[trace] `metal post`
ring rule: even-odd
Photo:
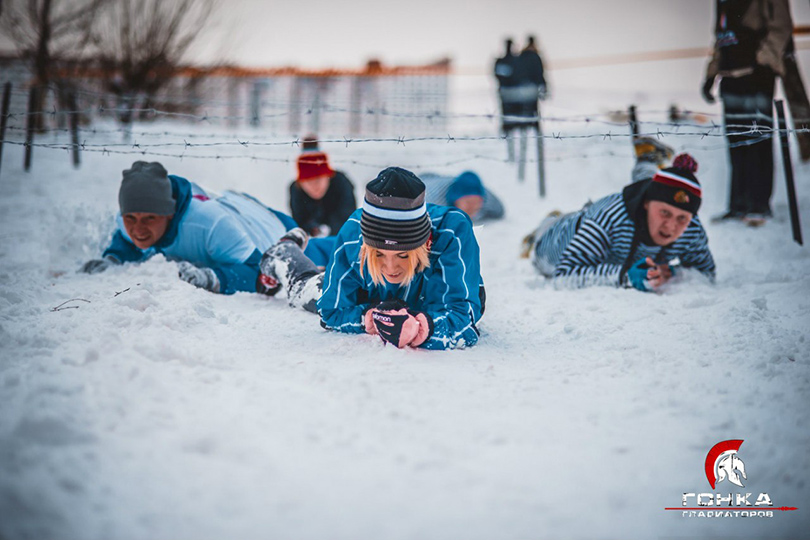
[[[636,109],[635,105],[631,105],[628,109],[628,120],[630,125],[631,133],[634,139],[639,134],[638,121],[637,123]]]
[[[543,134],[541,120],[541,111],[538,103],[537,112],[538,115],[536,127],[537,133],[537,145],[538,167],[539,194],[541,198],[544,198],[546,193],[545,180],[544,146]]]
[[[0,115],[0,168],[2,164],[2,157],[3,143],[4,143],[8,117],[10,104],[11,86],[11,82],[6,82],[4,86],[2,102],[2,111]]]
[[[527,129],[524,125],[519,128],[520,140],[518,164],[518,181],[523,182],[525,178],[525,172],[527,148]]]
[[[69,122],[71,135],[72,149],[72,160],[74,168],[79,168],[80,162],[78,128],[79,118],[80,114],[78,109],[75,89],[68,90],[67,98],[69,110]]]
[[[31,168],[32,154],[32,147],[34,135],[34,131],[36,127],[36,116],[34,113],[38,101],[39,87],[37,86],[32,86],[29,91],[29,95],[28,112],[26,128],[26,139],[24,163],[24,170],[27,171]]]
[[[515,163],[515,149],[514,136],[513,138],[514,128],[506,133],[506,137],[508,156],[508,163]]]
[[[799,245],[803,245],[803,241],[793,173],[788,137],[784,104],[782,100],[775,100],[781,144],[784,170],[787,187],[787,191],[792,228],[793,238]]]

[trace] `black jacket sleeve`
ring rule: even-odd
[[[290,206],[292,217],[298,225],[307,231],[310,232],[318,226],[313,209],[312,199],[294,182],[292,182],[289,189],[290,195]]]
[[[330,188],[326,196],[329,197],[329,210],[325,220],[334,235],[338,232],[351,214],[355,211],[357,207],[353,183],[341,172],[337,170],[331,181]]]

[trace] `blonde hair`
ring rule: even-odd
[[[416,274],[424,270],[430,266],[428,242],[412,250],[405,251],[408,257],[404,259],[407,267],[404,278],[400,285],[405,286],[409,284]],[[375,285],[379,285],[383,283],[384,279],[380,263],[377,256],[378,252],[383,251],[363,243],[361,247],[359,258],[360,266],[360,274],[363,276],[364,267],[367,267],[368,273]]]

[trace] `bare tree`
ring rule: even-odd
[[[12,39],[16,45],[18,54],[23,58],[31,61],[35,87],[43,88],[54,82],[61,84],[62,80],[56,67],[61,63],[79,60],[89,44],[94,23],[101,8],[110,0],[0,0],[0,26]],[[46,92],[37,92],[37,97],[33,102],[36,112],[41,111]]]
[[[118,95],[126,103],[131,105],[138,96],[148,103],[175,75],[191,45],[199,38],[218,0],[110,0],[110,5],[103,12],[94,32],[93,41],[105,78],[105,84],[108,90]],[[125,122],[131,121],[131,116],[125,113],[121,119]]]

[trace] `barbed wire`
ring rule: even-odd
[[[373,114],[409,118],[426,118],[438,115],[447,118],[463,119],[468,118],[500,118],[500,113],[449,113],[438,111],[426,113],[402,112],[390,111],[385,106],[376,109],[372,107],[358,108],[335,106],[325,102],[315,106],[311,100],[272,100],[262,99],[255,102],[238,100],[239,105],[256,104],[262,107],[288,109],[291,105],[309,109],[319,108],[326,112],[336,112],[358,114]],[[233,100],[205,99],[187,95],[159,95],[148,97],[151,102],[168,103],[198,107],[205,106],[231,108],[235,106]],[[147,97],[143,94],[118,94],[107,91],[93,91],[85,89],[72,89],[76,94],[92,98],[132,103]],[[557,121],[596,121],[595,117],[602,115],[627,114],[626,110],[617,109],[598,113],[582,114],[566,117],[548,118]],[[708,117],[720,117],[719,113],[710,113],[686,110],[677,113],[688,115],[698,114]],[[639,114],[671,114],[672,110],[647,110],[637,109]],[[411,93],[389,98],[389,101],[397,101],[398,96],[408,103],[414,103],[414,97]],[[12,90],[11,94],[27,98],[28,92]],[[59,91],[55,85],[48,85],[43,87],[49,89],[55,93]],[[250,119],[254,116],[244,116],[240,119]],[[418,92],[419,96],[424,96],[426,92]],[[114,107],[105,107],[111,111]]]
[[[196,147],[209,148],[214,145],[206,144],[197,145],[185,143],[183,154],[152,151],[145,145],[127,144],[128,150],[118,150],[116,146],[90,145],[66,143],[31,143],[15,141],[0,141],[13,145],[25,147],[29,146],[71,152],[78,148],[83,152],[98,153],[105,155],[132,155],[166,157],[181,159],[232,160],[237,159],[291,164],[296,162],[298,156],[284,158],[242,154],[232,155],[224,154],[188,154],[185,150]],[[395,143],[404,145],[415,140],[427,140],[452,142],[456,141],[471,140],[481,141],[506,140],[504,136],[497,137],[445,138],[424,137],[411,139],[401,138],[350,140],[343,139],[347,144],[356,143]],[[439,163],[411,165],[415,169],[437,168],[450,166],[477,160],[485,160],[511,164],[515,161],[477,153]],[[760,137],[715,147],[711,149],[732,148],[753,144],[771,139],[777,130],[767,133],[752,130],[750,134],[759,133]],[[339,157],[337,163],[379,168],[385,168],[388,164],[369,163],[358,160]],[[587,159],[595,156],[587,154],[576,154],[564,159],[582,158]],[[609,152],[604,156],[633,157],[628,154]],[[562,161],[564,158],[556,157],[544,157],[543,161]],[[525,163],[538,163],[540,159],[526,159]],[[615,136],[626,138],[633,135],[618,134]],[[541,136],[527,136],[527,138],[546,138]],[[724,137],[721,133],[713,137]],[[553,136],[555,140],[564,137]],[[250,144],[239,143],[244,147]],[[611,134],[600,134],[605,137]],[[583,138],[575,136],[567,138]],[[289,142],[277,144],[291,144]]]
[[[196,155],[146,151],[130,151],[103,149],[89,149],[85,152],[107,155],[137,155],[176,158],[181,160],[186,159],[201,159],[218,161],[243,160],[292,164],[296,162],[296,158],[276,158],[252,155]],[[420,170],[442,168],[478,160],[502,163],[516,163],[515,161],[491,155],[477,153],[441,162],[412,164],[408,167]],[[586,159],[596,157],[614,157],[626,159],[633,156],[623,153],[610,151],[600,154],[570,154],[562,156],[556,156],[544,157],[543,162],[560,162],[572,159]],[[337,163],[380,169],[390,166],[390,163],[374,163],[353,159],[337,159]],[[69,144],[59,147],[51,146],[47,149],[70,151],[74,149]],[[535,158],[526,158],[525,163],[530,164],[541,161]],[[25,147],[25,142],[19,144]]]
[[[31,116],[42,116],[77,115],[88,116],[94,113],[117,115],[138,115],[150,117],[173,117],[205,122],[215,120],[238,121],[257,121],[275,119],[300,114],[310,116],[318,112],[351,114],[365,116],[383,116],[404,119],[424,119],[430,121],[441,119],[453,120],[472,119],[480,119],[530,123],[539,121],[548,122],[574,122],[597,123],[615,126],[626,126],[629,122],[622,120],[604,120],[599,117],[628,114],[624,110],[615,110],[567,116],[526,116],[504,115],[498,112],[476,113],[451,113],[435,110],[424,112],[394,112],[385,107],[376,108],[370,107],[360,109],[339,107],[327,104],[304,106],[298,111],[289,111],[290,102],[284,102],[284,107],[288,111],[270,114],[224,115],[198,114],[163,110],[153,107],[109,107],[102,105],[76,110],[58,110],[54,107],[50,110],[33,112],[23,111],[13,112],[6,115],[9,120]],[[683,122],[663,122],[652,120],[643,123],[657,125],[679,125],[699,127],[704,124]],[[678,113],[685,117],[693,117],[697,115],[708,118],[719,117],[717,114],[683,110]],[[670,114],[670,111],[650,110],[637,113],[651,115]]]
[[[196,143],[185,140],[180,142],[140,143],[139,142],[69,143],[70,148],[85,150],[93,148],[118,148],[125,147],[136,149],[167,147],[199,148],[224,147],[278,147],[283,146],[296,147],[301,145],[301,138],[279,141],[267,141],[231,140],[203,143]],[[566,135],[561,132],[540,135],[536,133],[523,135],[529,140],[574,140],[597,139],[606,140],[616,138],[622,139],[678,137],[724,137],[728,135],[715,126],[699,131],[665,131],[645,132],[637,134],[627,133],[593,133]],[[430,141],[461,142],[506,140],[517,137],[502,135],[456,136],[449,135],[443,136],[413,136],[354,138],[319,138],[318,143],[336,143],[345,145],[371,143],[394,143],[404,145],[408,143]],[[766,126],[739,125],[733,134],[736,137],[751,137],[752,139],[784,133],[788,134],[809,133],[810,128],[782,129]],[[60,148],[67,143],[29,143],[5,139],[0,141],[4,143],[29,145],[33,147]]]

